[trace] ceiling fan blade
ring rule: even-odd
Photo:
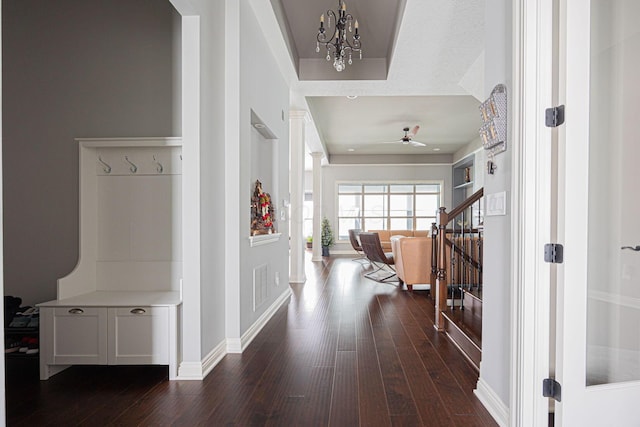
[[[425,147],[426,145],[426,144],[421,142],[415,141],[411,140],[413,141],[410,141],[410,144],[415,147]]]
[[[394,140],[396,141],[391,141],[379,142],[376,144],[396,144],[401,142],[401,140]]]
[[[420,129],[420,126],[418,125],[416,125],[411,131],[408,135],[408,136],[413,137],[417,134]]]

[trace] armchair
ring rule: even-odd
[[[395,262],[396,271],[401,284],[404,282],[407,286],[408,291],[412,291],[415,284],[431,284],[431,265],[432,239],[429,237],[415,237],[393,236],[391,239],[392,251]]]
[[[367,259],[366,255],[364,254],[363,249],[358,239],[358,236],[361,230],[353,229],[349,229],[348,232],[351,245],[358,255],[358,257],[353,259],[353,261],[362,261],[362,260],[366,261]]]
[[[393,278],[396,274],[393,267],[394,263],[394,259],[392,253],[385,253],[382,248],[379,237],[377,233],[363,232],[359,234],[359,235],[362,248],[375,270],[365,275],[365,277],[381,282],[385,282],[388,280]],[[379,277],[378,273],[384,270],[384,275]],[[385,270],[385,266],[391,269],[391,271]]]

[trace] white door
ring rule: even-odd
[[[560,35],[566,35],[566,45],[561,41],[561,62],[566,68],[566,75],[560,74],[561,91],[566,107],[566,123],[560,131],[560,182],[559,225],[564,246],[564,262],[558,269],[558,313],[556,376],[562,387],[561,403],[556,404],[556,426],[640,426],[640,115],[640,0],[561,0],[560,5]]]

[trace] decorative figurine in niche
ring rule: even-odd
[[[262,188],[262,183],[257,179],[251,201],[251,235],[272,234],[275,230],[275,211],[269,193],[265,193]]]

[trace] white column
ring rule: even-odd
[[[322,207],[322,178],[321,161],[324,153],[319,152],[315,152],[311,154],[313,161],[313,247],[312,245],[313,251],[312,261],[322,261],[321,233]]]
[[[306,243],[303,234],[304,187],[305,159],[305,126],[310,120],[309,112],[304,111],[290,111],[290,190],[291,191],[290,200],[291,215],[290,222],[290,275],[289,279],[290,283],[303,283],[306,281],[304,261]]]

